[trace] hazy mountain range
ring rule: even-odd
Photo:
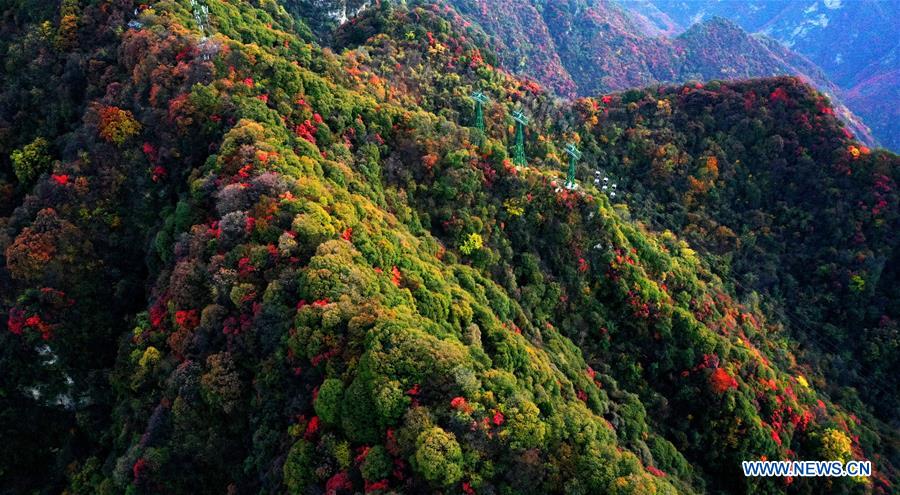
[[[733,1],[725,0],[651,0],[635,1],[623,0],[622,5],[641,13],[654,28],[673,35],[699,22],[715,17],[729,18],[746,30],[776,39],[791,50],[806,57],[822,69],[827,78],[841,89],[842,101],[869,126],[877,139],[884,145],[896,150],[900,148],[900,21],[900,2],[871,0],[816,0],[800,1],[766,0]]]

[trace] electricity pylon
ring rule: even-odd
[[[524,127],[529,124],[530,120],[522,111],[517,110],[512,113],[513,118],[516,122],[516,129],[513,159],[513,163],[517,166],[526,166],[527,162],[524,149]]]
[[[564,150],[570,155],[569,165],[565,187],[570,190],[574,190],[577,186],[575,177],[576,167],[576,162],[582,157],[582,153],[579,151],[574,143],[569,143]]]
[[[489,102],[489,98],[480,91],[476,91],[471,94],[471,98],[475,101],[475,128],[483,133],[485,129],[483,114],[483,105]]]

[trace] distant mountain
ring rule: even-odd
[[[629,0],[626,2],[622,2],[638,20],[644,29],[646,34],[653,36],[664,35],[672,36],[678,34],[684,30],[682,26],[661,10],[650,0]]]
[[[829,79],[846,92],[845,102],[868,123],[881,143],[894,149],[900,148],[900,70],[897,55],[900,44],[900,2],[864,0],[850,2],[838,0],[818,0],[810,2],[793,2],[766,0],[752,0],[741,2],[714,0],[626,0],[621,4],[641,15],[655,11],[656,26],[667,23],[685,27],[718,16],[725,17],[735,22],[747,31],[765,34],[779,41],[792,50],[805,56],[822,69]]]
[[[675,33],[678,28],[665,14],[648,2],[628,2],[629,7],[639,8],[638,15],[608,0],[505,0],[488,2],[484,0],[450,0],[451,4],[492,36],[503,65],[518,74],[532,77],[565,96],[588,95],[659,83],[720,79],[740,79],[790,74],[808,81],[831,98],[838,113],[863,142],[874,143],[873,135],[841,101],[841,92],[815,64],[766,37],[750,35],[736,24],[721,17],[708,19],[674,38],[665,37],[665,33]]]

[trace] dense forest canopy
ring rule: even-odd
[[[0,110],[0,316],[0,493],[467,493],[891,493],[900,480],[898,448],[898,156],[857,143],[823,95],[793,77],[651,87],[566,101],[500,67],[485,32],[446,3],[377,1],[339,28],[332,15],[344,2],[67,0],[48,2],[4,0],[0,39],[4,60]],[[744,478],[741,460],[872,460],[875,472],[868,478]],[[524,136],[525,167],[512,164],[516,109],[530,117]],[[569,142],[581,149],[574,191],[563,187]],[[476,129],[472,92],[486,94],[483,132]],[[618,183],[619,195],[609,194],[593,181],[597,169]]]

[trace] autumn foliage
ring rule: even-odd
[[[140,124],[135,120],[131,112],[114,106],[102,106],[98,109],[99,125],[98,129],[100,137],[109,142],[121,146],[124,142],[137,134],[141,128]]]
[[[722,368],[715,368],[709,378],[711,390],[720,395],[730,389],[734,389],[738,387],[737,381]]]

